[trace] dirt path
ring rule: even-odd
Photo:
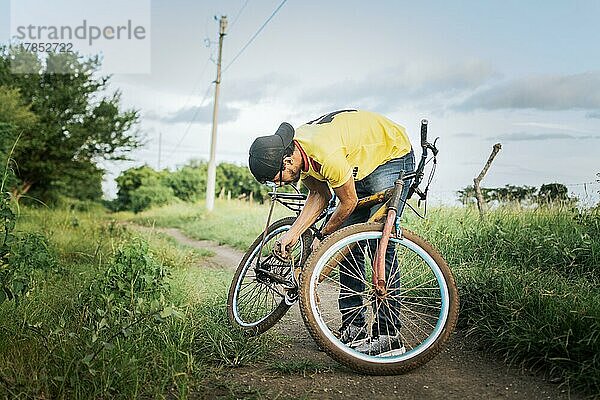
[[[338,364],[318,349],[305,328],[297,304],[274,328],[288,339],[267,364],[224,371],[222,378],[253,394],[256,388],[268,398],[355,399],[533,399],[576,399],[583,398],[546,381],[542,378],[511,367],[475,348],[462,332],[454,334],[443,352],[423,367],[404,375],[381,377],[360,375]],[[214,252],[211,262],[226,268],[237,265],[242,257],[242,252],[208,241],[199,241],[188,238],[177,229],[159,227],[156,231],[170,235],[180,242],[193,247],[208,249]],[[303,363],[307,368],[298,368],[299,363]],[[291,372],[282,372],[287,367]]]

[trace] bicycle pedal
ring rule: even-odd
[[[296,303],[297,302],[299,297],[298,294],[297,290],[295,291],[292,292],[294,293],[290,293],[290,291],[286,292],[285,297],[284,295],[284,300],[286,304],[286,305],[290,306]]]

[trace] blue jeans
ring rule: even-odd
[[[365,316],[366,308],[363,304],[361,295],[365,289],[365,250],[355,245],[347,259],[353,262],[342,262],[340,268],[340,295],[338,301],[340,311],[342,315],[342,327],[352,324],[359,326],[366,325]],[[385,263],[387,288],[390,296],[385,300],[386,304],[378,307],[376,319],[373,328],[373,336],[380,334],[392,334],[400,328],[400,321],[399,317],[400,303],[398,299],[400,288],[400,280],[398,276],[398,264],[395,256],[394,246],[388,246]],[[410,172],[414,171],[415,165],[414,154],[412,150],[401,158],[393,159],[375,169],[370,175],[355,183],[358,198],[365,197],[392,187],[399,176],[400,171]],[[370,216],[383,205],[379,204],[370,209],[357,209],[344,221],[343,226],[347,226],[367,221]],[[404,181],[402,200],[398,205],[398,219],[402,214],[405,202],[412,180]],[[377,246],[377,240],[369,240],[366,244],[369,249],[368,253],[369,257],[373,257]]]

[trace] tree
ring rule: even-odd
[[[543,184],[540,188],[537,195],[537,201],[540,205],[544,204],[561,203],[568,203],[578,200],[574,197],[570,197],[568,194],[568,190],[566,186],[562,184],[558,183],[550,183],[548,184]]]
[[[142,191],[144,195],[139,195],[135,198],[134,192],[142,187],[149,187],[166,186],[164,183],[164,176],[147,165],[139,167],[130,168],[122,172],[116,179],[118,187],[117,198],[117,209],[123,210],[128,209],[133,209],[134,199],[137,203],[138,211],[141,211],[140,204],[145,204],[148,208],[152,203],[145,200],[140,200],[140,198],[147,198],[152,191]],[[161,198],[163,197],[161,192],[160,194]]]
[[[247,167],[240,166],[230,163],[220,163],[217,167],[217,173],[216,186],[218,190],[224,189],[227,193],[230,191],[233,196],[236,197],[243,195],[249,196],[252,193],[253,198],[262,201],[268,191],[267,187],[258,183],[252,175]]]
[[[17,180],[14,171],[16,167],[12,161],[11,150],[15,145],[19,137],[19,133],[25,130],[30,130],[36,121],[36,117],[29,109],[29,107],[23,106],[23,100],[18,90],[0,86],[0,180],[3,183],[2,190],[7,190],[17,185]]]
[[[207,162],[193,161],[177,170],[170,173],[166,176],[166,182],[172,189],[176,197],[185,201],[197,201],[205,195],[207,178]]]
[[[48,53],[44,62],[34,54],[25,52],[20,48],[0,48],[0,85],[19,92],[22,100],[20,106],[25,107],[36,117],[36,121],[21,129],[21,138],[13,156],[19,166],[15,172],[20,184],[12,189],[18,196],[31,191],[38,197],[46,200],[58,193],[78,198],[99,198],[102,172],[98,165],[99,160],[125,160],[127,152],[141,145],[138,132],[134,128],[139,118],[137,110],[120,110],[120,92],[107,94],[109,77],[97,77],[97,71],[100,65],[98,57],[84,58],[74,53]]]
[[[558,203],[569,203],[578,201],[576,197],[570,197],[566,186],[559,183],[551,183],[549,184],[544,184],[538,189],[532,186],[522,186],[508,185],[498,188],[481,188],[483,199],[486,203],[496,202],[500,204],[518,203],[524,205],[536,203],[539,205]],[[476,195],[473,186],[468,186],[461,190],[457,191],[459,201],[464,205],[473,205],[476,201]]]
[[[524,204],[529,204],[533,202],[537,191],[537,187],[527,186],[504,185],[504,187],[496,188],[481,188],[482,195],[484,202],[489,203],[496,202],[499,204],[515,203]],[[457,191],[459,201],[464,205],[476,204],[476,194],[473,186],[468,186],[461,190]]]

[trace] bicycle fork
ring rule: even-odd
[[[385,297],[387,293],[385,278],[385,270],[386,254],[387,248],[392,231],[395,225],[398,209],[398,205],[401,199],[404,184],[403,180],[404,172],[402,171],[399,177],[395,182],[394,189],[388,208],[387,215],[381,238],[378,245],[374,262],[372,278],[377,296],[381,298]]]

